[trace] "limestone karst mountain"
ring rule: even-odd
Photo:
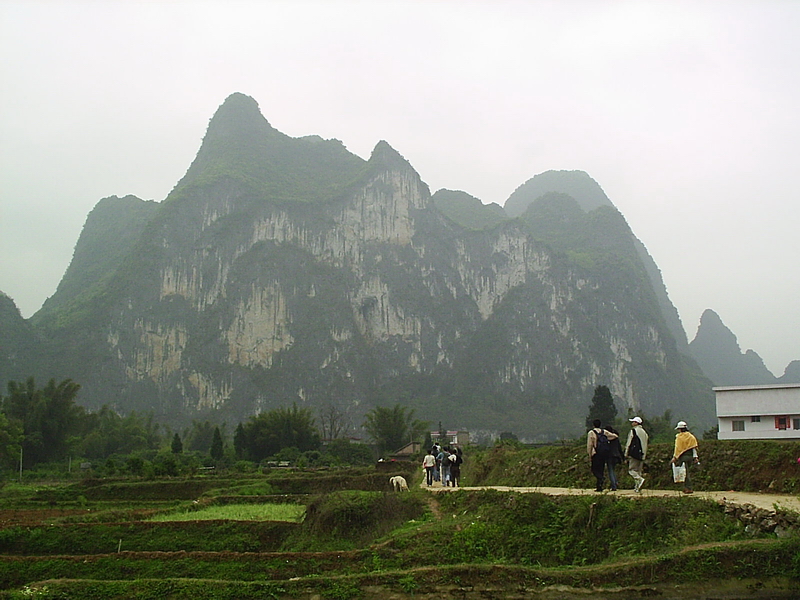
[[[708,308],[703,314],[695,337],[689,345],[690,352],[707,377],[717,386],[758,385],[777,383],[800,383],[800,361],[794,361],[788,365],[782,377],[778,378],[767,368],[759,355],[752,348],[742,352],[736,337],[715,312]]]
[[[18,307],[10,297],[0,291],[0,381],[4,384],[9,380],[23,380],[28,377],[38,352],[41,346],[41,342],[34,327],[22,317]]]
[[[100,200],[87,217],[84,229],[94,233],[84,237],[76,247],[72,260],[55,294],[46,300],[33,321],[40,324],[52,315],[63,314],[69,311],[68,305],[81,303],[81,298],[89,298],[103,291],[108,279],[119,267],[135,246],[150,218],[157,212],[159,205],[152,201],[145,201],[130,195],[123,198],[111,197]]]
[[[555,171],[551,170],[537,175],[518,187],[506,201],[504,208],[508,215],[514,217],[521,215],[537,199],[552,193],[562,194],[572,197],[583,211],[591,212],[601,207],[615,207],[598,183],[583,171],[572,170]],[[676,342],[681,353],[688,354],[686,335],[676,309],[670,300],[659,269],[642,242],[631,232],[627,232],[626,237],[632,240],[641,261],[647,272],[656,295],[657,301],[669,329]]]
[[[265,409],[293,403],[312,407],[338,406],[356,425],[371,406],[400,403],[414,408],[419,418],[475,429],[515,432],[527,439],[549,439],[580,434],[594,385],[609,385],[621,408],[661,415],[668,408],[700,425],[714,422],[712,386],[684,351],[687,341],[654,263],[611,202],[600,200],[582,172],[555,179],[563,188],[534,190],[507,220],[499,207],[484,209],[464,195],[434,198],[414,167],[386,142],[379,142],[368,161],[351,154],[338,140],[288,137],[271,127],[252,98],[236,93],[225,101],[211,120],[197,157],[168,197],[157,205],[132,198],[103,200],[87,220],[72,262],[56,294],[31,321],[44,342],[35,371],[48,377],[69,377],[81,384],[81,402],[93,409],[107,403],[121,411],[144,410],[175,424],[210,414],[233,423]],[[590,187],[593,204],[584,206],[583,193]],[[472,216],[458,213],[462,202]]]
[[[601,206],[614,206],[597,182],[584,172],[575,170],[569,171],[556,171],[552,170],[538,174],[517,188],[506,201],[504,208],[508,215],[512,217],[518,216],[525,212],[532,202],[548,193],[553,192],[563,193],[572,197],[584,211],[589,212]]]
[[[785,369],[784,374],[777,379],[777,383],[800,383],[800,360],[794,360],[789,363]]]

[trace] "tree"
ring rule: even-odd
[[[224,446],[222,438],[219,427],[215,427],[213,434],[212,442],[210,448],[210,454],[211,458],[217,461],[221,460],[224,455]]]
[[[247,455],[247,439],[245,430],[243,424],[240,422],[237,426],[234,435],[233,442],[235,455],[237,458],[242,459]]]
[[[282,449],[294,447],[301,452],[320,449],[321,438],[309,409],[300,409],[295,404],[290,408],[278,408],[251,418],[243,426],[239,444],[244,450],[245,458],[256,461],[275,455]]]
[[[336,439],[342,436],[346,428],[347,418],[345,413],[332,403],[330,403],[320,409],[320,420],[322,431],[322,438],[328,441]]]
[[[22,439],[22,430],[18,423],[9,420],[4,413],[0,412],[0,469],[5,468],[12,471],[17,465]]]
[[[76,405],[74,401],[81,386],[70,379],[66,379],[58,383],[52,378],[42,390],[36,387],[34,378],[30,377],[25,383],[8,381],[9,396],[4,399],[4,410],[9,420],[23,431],[22,445],[25,464],[32,464],[65,458],[71,447],[86,435],[91,422],[83,408]]]
[[[363,426],[382,454],[388,451],[395,451],[411,441],[419,440],[428,428],[428,423],[414,418],[414,410],[397,404],[393,407],[377,407],[366,413]]]
[[[613,425],[617,415],[617,409],[614,403],[613,397],[608,387],[604,385],[599,385],[595,388],[592,403],[589,407],[589,412],[586,418],[586,427],[591,428],[594,420],[599,419],[604,426]]]
[[[202,422],[197,420],[193,420],[191,428],[184,436],[184,440],[186,440],[186,447],[189,451],[208,452],[213,440],[213,435],[215,426],[208,420]]]
[[[671,410],[667,409],[662,416],[651,417],[643,416],[643,426],[648,433],[650,442],[653,443],[662,443],[671,442],[674,438],[675,432],[673,418]]]
[[[181,454],[183,449],[183,445],[179,435],[177,432],[174,435],[171,445],[171,449],[173,454]]]
[[[499,434],[499,441],[502,442],[507,441],[518,442],[518,436],[512,432],[508,431],[504,431]]]
[[[373,464],[374,460],[373,453],[370,447],[365,444],[351,442],[346,439],[341,438],[331,441],[326,448],[326,452],[335,459],[338,463],[346,465],[368,465]]]
[[[97,413],[92,413],[88,415],[91,424],[88,433],[81,442],[78,448],[78,452],[88,458],[104,458],[114,454],[127,454],[160,448],[162,441],[159,425],[155,422],[152,414],[142,415],[134,411],[123,417],[105,404]]]

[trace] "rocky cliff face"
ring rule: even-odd
[[[333,404],[357,416],[376,404],[402,403],[417,409],[417,417],[473,429],[512,430],[527,438],[547,439],[580,433],[594,385],[608,384],[624,408],[658,415],[667,408],[700,424],[714,419],[710,385],[680,351],[634,237],[615,208],[548,207],[574,215],[561,240],[583,236],[575,248],[540,235],[537,211],[478,230],[465,229],[435,209],[429,190],[411,165],[385,142],[378,143],[368,162],[353,156],[338,141],[283,136],[266,122],[253,100],[237,93],[226,101],[213,118],[198,157],[168,198],[141,222],[141,233],[122,261],[100,267],[92,281],[103,281],[102,291],[86,298],[65,282],[54,301],[53,318],[40,320],[54,357],[47,367],[82,384],[82,401],[93,408],[108,402],[123,411],[146,410],[175,423],[213,411],[230,422],[291,401],[318,408]],[[88,223],[77,249],[100,236]],[[584,239],[624,240],[612,245]]]

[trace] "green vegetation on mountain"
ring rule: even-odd
[[[23,318],[18,307],[12,299],[0,290],[0,390],[8,380],[25,379],[33,370],[41,352],[42,340],[38,332],[33,326],[30,321]]]
[[[453,221],[466,228],[473,229],[482,229],[492,227],[508,219],[504,209],[495,203],[485,205],[478,199],[464,192],[441,189],[432,195],[431,199],[436,208]]]
[[[533,237],[546,243],[554,249],[564,254],[575,266],[595,275],[612,289],[621,290],[636,286],[639,294],[646,293],[653,296],[650,281],[634,247],[632,233],[623,216],[613,207],[603,206],[586,213],[573,197],[562,193],[551,192],[536,199],[521,216]],[[647,302],[647,306],[657,310],[654,297]]]
[[[277,202],[292,201],[315,202],[336,197],[349,185],[364,174],[366,167],[364,160],[346,150],[339,140],[324,140],[318,136],[292,138],[274,129],[262,115],[255,100],[243,94],[235,93],[228,97],[211,120],[197,156],[184,177],[166,200],[175,200],[212,185],[229,184],[235,182],[248,192],[266,201]]]
[[[103,292],[109,281],[138,241],[146,225],[158,210],[158,204],[131,196],[120,198],[113,196],[101,200],[90,213],[75,248],[73,258],[55,294],[47,300],[32,320],[35,324],[45,324],[59,313],[67,313]]]

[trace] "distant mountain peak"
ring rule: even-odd
[[[386,141],[380,140],[373,149],[369,162],[374,165],[380,165],[388,168],[393,167],[410,168],[414,169],[405,158]]]
[[[585,172],[578,170],[550,170],[537,175],[517,188],[508,199],[504,206],[506,212],[512,217],[516,217],[525,212],[532,202],[544,195],[551,192],[563,193],[573,197],[584,211],[588,212],[600,206],[614,206],[598,183]]]
[[[246,193],[280,201],[290,200],[313,201],[321,194],[333,195],[357,175],[364,163],[363,159],[349,152],[339,140],[324,140],[319,136],[291,137],[273,128],[262,114],[256,101],[242,92],[229,95],[211,119],[197,156],[171,195],[173,198],[190,195],[186,189],[235,180],[239,185],[239,193],[246,189]]]
[[[794,360],[789,363],[785,369],[784,374],[778,380],[778,382],[783,383],[800,383],[800,360]]]
[[[225,100],[221,106],[230,106],[234,105],[245,106],[254,106],[258,111],[258,104],[256,100],[250,96],[240,92],[232,92]]]
[[[734,334],[723,322],[719,315],[710,309],[706,309],[702,314],[699,326],[695,337],[689,345],[690,354],[697,362],[707,377],[716,385],[754,385],[775,383],[775,377],[767,368],[758,354],[752,350],[743,353]]]
[[[227,97],[217,110],[210,121],[204,141],[216,138],[247,138],[256,135],[260,136],[266,133],[277,132],[269,123],[261,112],[258,104],[253,98],[238,92]]]
[[[692,342],[695,346],[702,345],[706,345],[710,347],[724,348],[729,351],[735,349],[736,355],[741,354],[741,350],[736,337],[730,329],[724,324],[722,320],[716,312],[710,309],[706,309],[702,314],[695,338]]]

